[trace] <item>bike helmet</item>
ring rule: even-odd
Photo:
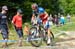
[[[39,14],[40,14],[45,12],[44,8],[40,7],[38,8]]]
[[[31,7],[33,8],[31,9],[37,9],[38,7],[39,6],[35,3],[33,3]]]

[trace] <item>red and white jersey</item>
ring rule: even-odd
[[[42,20],[42,23],[46,24],[46,23],[48,19],[48,15],[44,13],[45,14],[40,15],[40,19]]]

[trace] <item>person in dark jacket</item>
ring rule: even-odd
[[[7,6],[2,6],[2,10],[0,14],[0,29],[4,42],[3,43],[3,47],[7,47],[8,34],[8,25],[7,16],[6,15],[8,10]]]

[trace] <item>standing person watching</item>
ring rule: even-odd
[[[65,19],[63,15],[61,15],[60,20],[60,24],[63,25],[65,24]]]
[[[67,14],[67,21],[70,22],[71,21],[71,17],[70,14]]]
[[[22,11],[23,10],[19,9],[17,10],[17,14],[13,17],[12,22],[14,25],[17,33],[19,37],[18,46],[22,46],[22,40],[23,36],[22,25]]]
[[[0,14],[0,28],[3,39],[4,40],[3,45],[2,47],[6,48],[7,46],[8,34],[8,25],[7,16],[6,15],[8,10],[7,6],[2,6],[2,10]]]

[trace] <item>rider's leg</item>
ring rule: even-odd
[[[49,22],[46,22],[45,27],[45,28],[47,32],[47,38],[48,36],[47,44],[50,44],[51,40],[50,39],[51,33],[50,26]]]
[[[38,28],[37,26],[38,32],[40,28],[39,28],[42,22],[43,21],[39,18],[37,18],[37,20]]]
[[[50,40],[51,36],[51,33],[49,32],[51,32],[49,28],[48,29],[47,31],[48,35],[47,33],[48,39],[47,44],[50,44],[51,42],[51,38]]]

